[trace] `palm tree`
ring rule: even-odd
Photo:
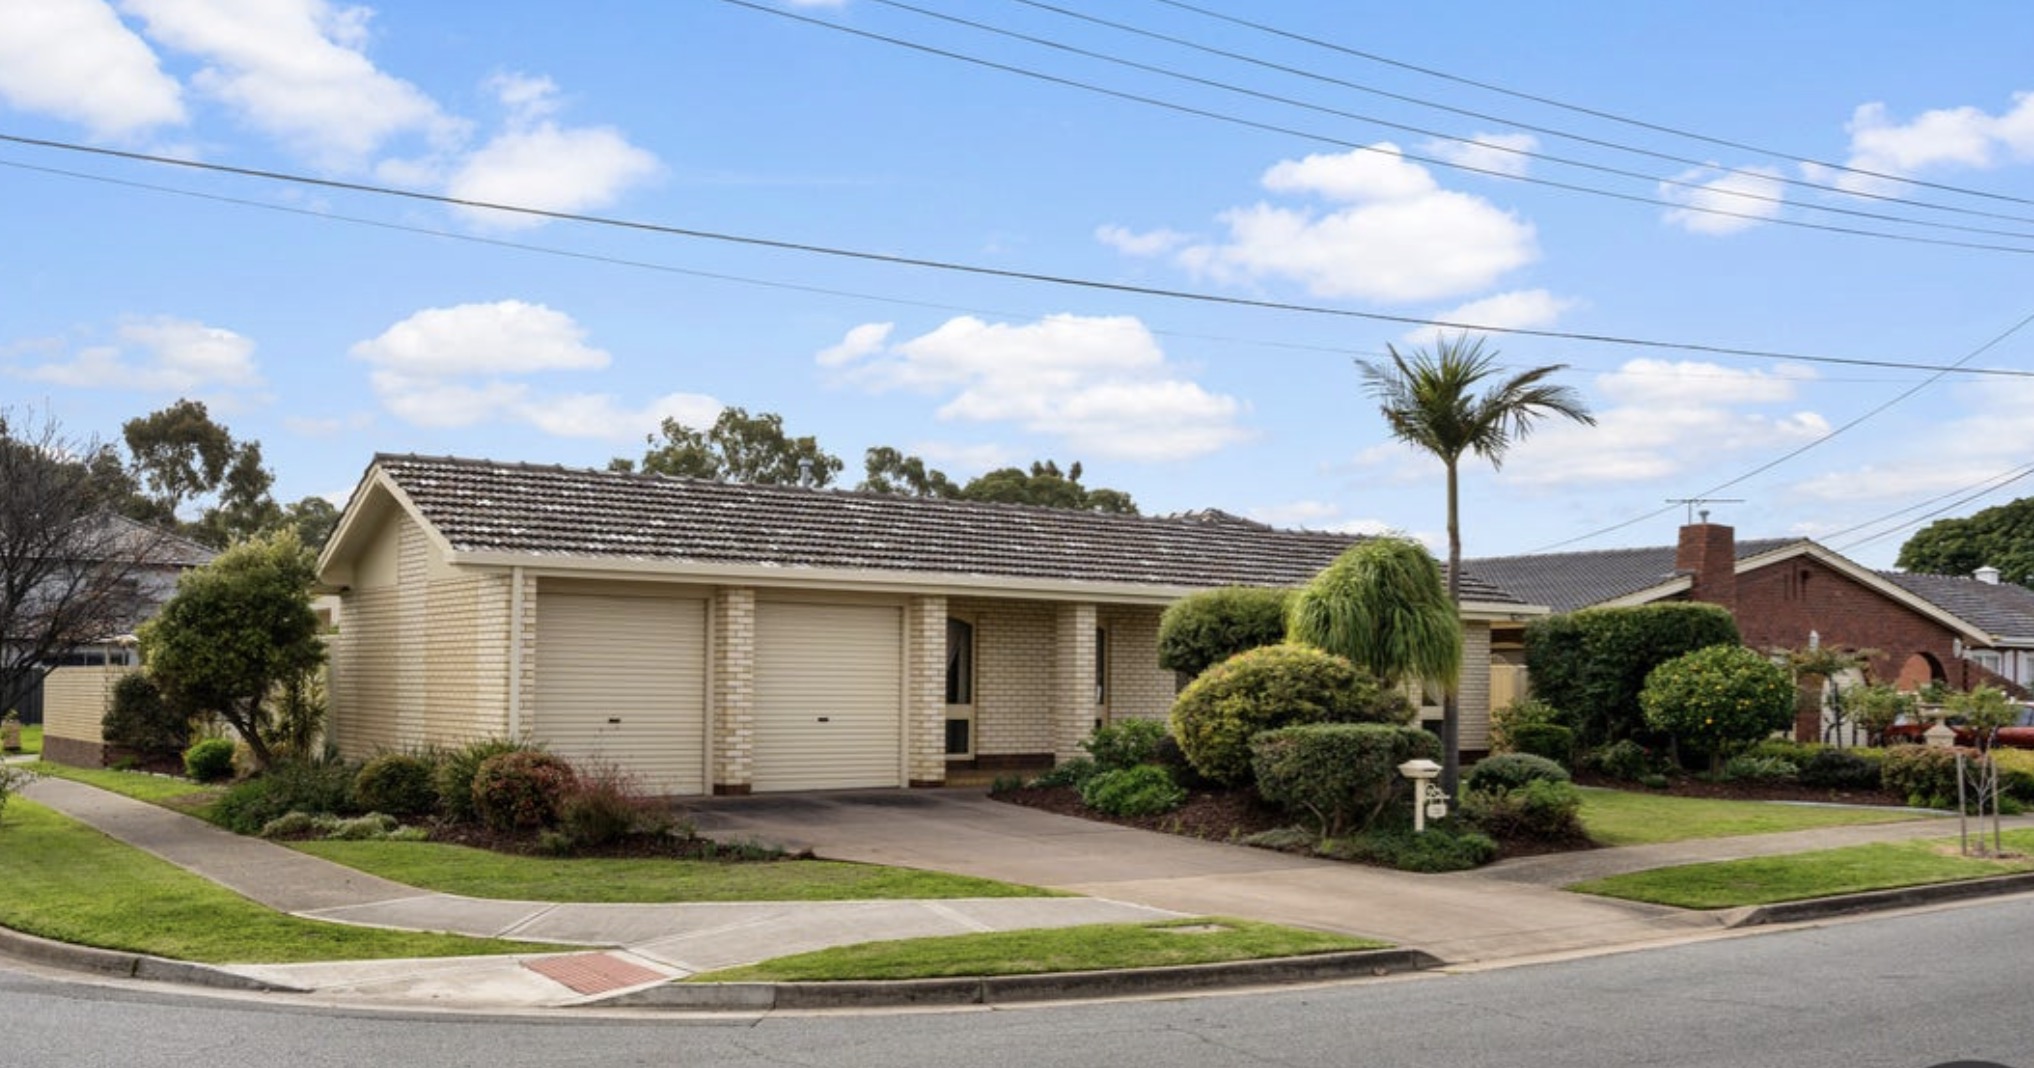
[[[1483,338],[1464,334],[1437,342],[1431,353],[1419,348],[1407,354],[1387,344],[1389,363],[1357,360],[1367,393],[1377,400],[1392,435],[1439,457],[1446,471],[1448,555],[1447,586],[1449,601],[1459,609],[1461,598],[1461,546],[1458,490],[1459,462],[1466,451],[1489,460],[1498,469],[1511,445],[1526,438],[1538,420],[1554,414],[1591,426],[1596,422],[1574,389],[1546,381],[1566,365],[1541,366],[1501,379],[1478,395],[1477,386],[1502,374],[1495,351],[1485,351]],[[1444,679],[1442,788],[1453,798],[1459,778],[1459,710],[1456,678]]]

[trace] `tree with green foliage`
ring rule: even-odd
[[[1967,517],[1938,519],[1912,535],[1899,551],[1895,566],[1910,572],[1968,576],[1984,565],[1999,568],[2002,580],[2022,585],[2034,584],[2034,496],[1978,511]]]
[[[173,707],[217,714],[247,743],[258,765],[266,770],[275,760],[269,741],[273,701],[285,688],[300,682],[322,664],[325,650],[318,636],[319,622],[310,602],[316,560],[289,529],[231,547],[205,567],[186,573],[157,617],[140,628],[139,636],[145,667]]]
[[[1389,363],[1357,362],[1368,393],[1375,399],[1393,436],[1436,456],[1445,468],[1448,547],[1447,595],[1459,607],[1462,559],[1459,499],[1459,464],[1465,452],[1487,459],[1497,469],[1512,445],[1527,438],[1539,420],[1554,415],[1593,426],[1594,420],[1576,391],[1548,380],[1566,365],[1541,366],[1497,380],[1479,394],[1477,389],[1500,373],[1496,351],[1485,352],[1483,339],[1464,334],[1437,343],[1432,352],[1416,349],[1408,355],[1387,344]],[[1459,705],[1452,685],[1444,696],[1443,725],[1444,770],[1441,785],[1452,797],[1459,781]]]
[[[203,403],[182,398],[170,406],[124,423],[122,429],[130,460],[125,479],[129,494],[118,510],[130,518],[178,532],[215,549],[291,525],[309,545],[320,545],[331,524],[320,526],[314,517],[328,512],[336,522],[336,509],[321,498],[308,497],[284,508],[272,496],[275,474],[265,463],[260,441],[236,439],[228,428],[214,420]],[[185,518],[196,507],[195,518]]]
[[[1075,462],[1063,473],[1055,461],[1047,460],[1032,463],[1028,471],[1014,467],[992,470],[968,482],[957,495],[966,500],[1021,504],[1117,514],[1137,514],[1137,508],[1130,495],[1120,490],[1086,487],[1081,484],[1082,464]]]
[[[1741,635],[1729,610],[1717,605],[1692,602],[1673,602],[1639,606],[1590,609],[1543,618],[1529,623],[1525,632],[1526,661],[1534,695],[1559,710],[1582,746],[1594,747],[1643,735],[1647,729],[1638,701],[1648,675],[1659,664],[1710,645],[1739,645]]]
[[[1290,643],[1249,650],[1212,667],[1195,679],[1175,700],[1169,719],[1170,730],[1193,769],[1213,780],[1234,784],[1248,781],[1250,773],[1249,739],[1262,731],[1295,724],[1325,722],[1369,722],[1405,724],[1415,713],[1403,694],[1345,659],[1304,644]]]
[[[782,416],[766,411],[752,416],[745,408],[724,407],[712,426],[702,431],[668,417],[662,421],[660,433],[646,438],[647,449],[639,464],[617,457],[609,468],[709,480],[770,485],[830,485],[845,465],[838,457],[822,450],[813,436],[792,437],[785,432]]]
[[[1717,645],[1700,649],[1660,664],[1648,675],[1639,699],[1648,726],[1670,736],[1677,744],[1709,757],[1712,771],[1720,771],[1724,756],[1735,747],[1752,743],[1786,727],[1793,716],[1796,690],[1790,672],[1760,653],[1740,645]]]
[[[865,453],[865,478],[857,487],[857,491],[883,494],[952,499],[961,496],[961,486],[953,482],[944,472],[929,467],[921,457],[905,454],[893,447],[879,446],[867,449]]]
[[[1230,587],[1195,592],[1167,606],[1160,619],[1158,642],[1159,666],[1192,679],[1213,665],[1244,651],[1282,642],[1286,635],[1286,614],[1293,590],[1256,587]]]

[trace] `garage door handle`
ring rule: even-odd
[[[607,722],[612,725],[618,725],[622,720],[618,717],[608,717]]]
[[[818,716],[816,721],[824,723],[830,721],[830,717],[826,716]]]

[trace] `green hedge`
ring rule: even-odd
[[[1284,642],[1286,631],[1285,615],[1293,590],[1249,587],[1232,587],[1193,593],[1171,604],[1161,616],[1158,640],[1159,666],[1193,677],[1241,652]]]
[[[1441,741],[1431,733],[1415,727],[1381,724],[1312,724],[1262,732],[1251,740],[1252,765],[1261,797],[1306,820],[1326,839],[1365,830],[1396,803],[1410,811],[1412,787],[1397,769],[1406,760],[1439,758]]]
[[[1299,724],[1326,722],[1406,723],[1413,717],[1413,708],[1403,694],[1388,688],[1346,660],[1307,646],[1285,643],[1244,652],[1206,671],[1178,696],[1171,712],[1171,730],[1192,766],[1201,774],[1221,783],[1238,784],[1248,781],[1251,773],[1250,739],[1261,731]]]
[[[1633,607],[1592,609],[1535,620],[1526,629],[1526,657],[1535,697],[1560,710],[1582,746],[1593,747],[1622,739],[1647,736],[1638,698],[1651,671],[1660,664],[1709,645],[1738,645],[1741,636],[1730,612],[1719,606],[1695,603],[1671,603]]]

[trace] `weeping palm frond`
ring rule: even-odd
[[[1382,537],[1367,540],[1348,550],[1295,595],[1288,616],[1288,638],[1347,658],[1390,684],[1409,679],[1429,679],[1452,686],[1460,671],[1464,639],[1457,614],[1446,593],[1439,566],[1423,547],[1404,539]]]

